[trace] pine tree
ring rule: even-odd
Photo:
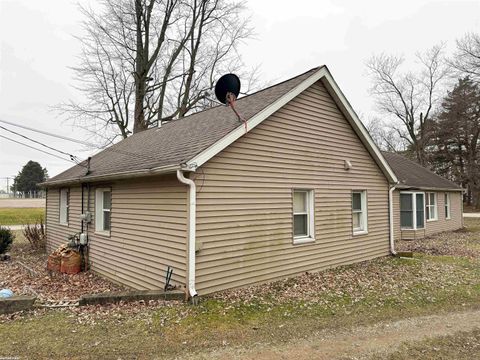
[[[46,180],[48,175],[47,170],[41,167],[41,165],[37,162],[29,160],[26,165],[24,165],[22,169],[14,179],[14,185],[12,186],[12,190],[20,191],[26,194],[34,194],[39,191],[38,183],[40,183]]]
[[[468,190],[467,195],[468,203],[480,208],[480,148],[479,144],[480,132],[480,87],[467,77],[458,81],[453,90],[449,91],[442,104],[442,109],[432,124],[435,145],[430,150],[432,162],[437,172],[459,183]]]

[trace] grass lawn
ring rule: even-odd
[[[32,224],[39,221],[41,219],[43,219],[45,210],[44,208],[0,208],[0,225],[15,225]]]
[[[78,308],[67,310],[42,310],[32,313],[0,318],[0,356],[13,356],[43,358],[150,358],[154,357],[163,358],[230,347],[264,344],[280,344],[310,337],[316,331],[325,329],[333,331],[374,323],[423,315],[448,313],[453,311],[480,308],[480,259],[469,252],[464,256],[466,245],[477,251],[480,228],[480,219],[473,219],[467,223],[473,230],[450,234],[451,247],[460,246],[460,255],[431,255],[427,253],[416,253],[413,259],[387,257],[361,263],[238,290],[228,291],[205,298],[195,307],[183,303],[151,304],[142,303]],[[406,359],[417,348],[407,346],[391,356],[395,359]],[[438,242],[443,250],[445,240],[442,234]],[[436,239],[430,242],[436,247]]]

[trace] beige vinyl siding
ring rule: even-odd
[[[401,237],[402,233],[400,223],[400,191],[396,190],[394,190],[392,195],[393,211],[393,226],[394,240],[401,239]]]
[[[451,219],[445,219],[444,198],[445,191],[433,191],[411,190],[414,191],[427,193],[428,192],[435,192],[437,200],[437,208],[438,220],[433,220],[425,221],[425,228],[416,230],[402,230],[400,224],[400,204],[399,200],[400,194],[400,190],[395,190],[393,195],[394,213],[394,238],[407,240],[420,239],[440,232],[456,230],[463,226],[462,216],[462,193],[459,191],[450,191],[450,209]]]
[[[462,215],[461,192],[457,191],[458,192],[450,192],[451,219],[445,219],[444,200],[444,196],[445,192],[436,192],[437,202],[437,206],[438,220],[426,221],[425,234],[427,236],[440,232],[455,230],[462,227]]]
[[[201,294],[294,275],[307,271],[314,271],[333,266],[365,260],[389,254],[388,229],[388,185],[387,180],[335,104],[322,83],[318,82],[247,134],[228,147],[196,171],[195,180],[198,188],[197,201],[197,241],[201,249],[197,255],[197,290]],[[293,245],[292,189],[313,189],[315,200],[315,242],[301,245]],[[368,235],[352,236],[351,190],[367,190],[368,208]],[[347,172],[344,168],[344,160],[351,161],[353,168]]]
[[[93,216],[88,232],[90,249],[89,258],[92,269],[102,275],[127,286],[138,289],[156,289],[164,287],[166,267],[171,265],[174,269],[172,284],[185,286],[186,252],[186,187],[182,186],[172,175],[167,177],[156,177],[91,185],[90,194],[90,210]],[[110,237],[95,232],[95,188],[106,188],[112,191],[111,226]],[[59,245],[59,226],[55,221],[55,214],[51,215],[47,222],[49,248]],[[79,187],[75,199],[71,198],[71,204],[75,204],[75,211],[69,218],[79,219],[81,204],[81,191]],[[56,207],[49,204],[58,204],[58,198],[50,195],[59,192],[49,188],[48,198],[49,210]],[[76,227],[69,227],[70,232],[80,232],[80,221],[76,221]],[[84,189],[84,206],[87,207],[87,188]]]
[[[46,213],[47,247],[47,251],[51,252],[61,245],[67,242],[69,236],[75,233],[79,233],[81,229],[80,215],[81,213],[81,190],[80,186],[75,186],[71,187],[64,187],[69,189],[69,203],[68,226],[60,224],[60,188],[52,188],[48,189],[46,203]]]

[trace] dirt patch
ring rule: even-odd
[[[232,348],[227,346],[223,349],[212,352],[190,355],[179,358],[188,359],[250,359],[254,360],[271,359],[367,359],[374,355],[383,358],[397,349],[405,342],[414,342],[436,337],[450,335],[460,331],[469,331],[480,327],[480,310],[467,312],[437,315],[414,318],[392,322],[384,322],[370,326],[362,326],[333,332],[329,331],[322,331],[316,332],[307,339],[299,340],[293,343],[278,346],[272,346],[268,344],[259,344],[245,348],[240,347]]]
[[[463,331],[450,335],[432,338],[429,338],[423,341],[407,342],[396,351],[388,356],[388,360],[439,360],[443,359],[468,360],[476,359],[480,358],[480,327],[471,331]],[[371,360],[386,360],[384,356],[378,355],[371,358]]]

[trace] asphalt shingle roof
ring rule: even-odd
[[[45,184],[62,182],[87,180],[93,178],[127,172],[147,170],[162,167],[177,166],[191,159],[218,141],[236,128],[243,125],[229,107],[220,105],[165,124],[158,128],[153,128],[133,135],[92,156],[90,166],[90,174],[86,175],[86,166],[76,165],[48,180]],[[280,98],[315,73],[320,68],[314,68],[300,75],[237,100],[237,108],[240,114],[247,120]]]
[[[451,181],[444,178],[434,173],[415,162],[408,159],[401,155],[387,152],[383,152],[382,154],[397,177],[399,181],[399,187],[409,187],[423,189],[444,189],[461,190],[461,187]]]

